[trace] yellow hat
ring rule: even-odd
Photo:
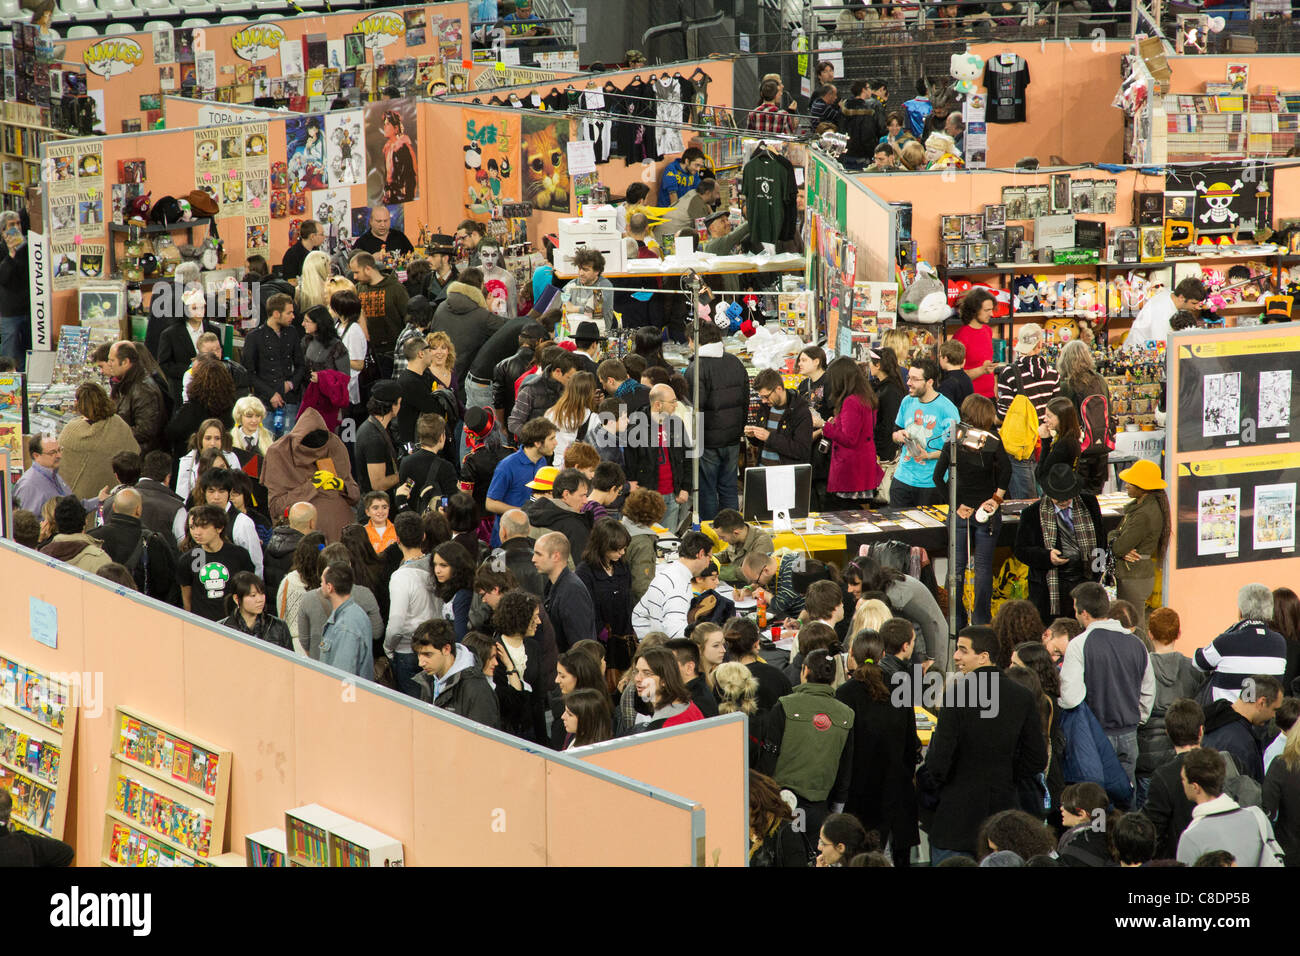
[[[1161,475],[1160,467],[1152,461],[1143,459],[1136,462],[1118,475],[1119,479],[1147,491],[1161,490],[1166,489],[1167,485]]]
[[[533,490],[550,492],[552,490],[554,481],[560,470],[552,466],[544,466],[537,471],[532,481],[525,486]]]

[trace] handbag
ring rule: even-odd
[[[1102,573],[1100,582],[1106,593],[1110,602],[1117,600],[1117,585],[1116,566],[1114,554],[1108,546],[1105,553],[1106,559],[1105,567]]]

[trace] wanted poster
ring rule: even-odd
[[[66,192],[49,196],[50,228],[52,238],[55,243],[72,241],[78,233],[78,201],[76,193]]]
[[[222,127],[210,127],[195,131],[194,135],[195,161],[195,171],[198,179],[204,180],[204,173],[213,174],[219,170],[221,152],[220,139]]]
[[[51,246],[53,267],[52,274],[52,285],[55,290],[75,289],[78,281],[78,246],[72,241],[62,243],[55,243]]]
[[[269,254],[269,228],[270,218],[269,213],[249,213],[245,219],[245,255],[259,254],[264,256]]]
[[[78,270],[78,276],[79,280],[103,279],[107,276],[106,245],[94,243],[84,243],[79,247]]]

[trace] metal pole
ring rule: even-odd
[[[956,638],[957,607],[963,596],[960,590],[956,574],[957,522],[957,461],[958,449],[957,428],[955,423],[951,430],[950,447],[950,460],[948,478],[948,572],[947,570],[949,644],[945,658],[945,668],[952,657],[952,651]],[[968,518],[967,536],[969,541],[970,530]]]
[[[682,284],[688,288],[688,306],[691,310],[692,346],[692,359],[695,371],[692,390],[692,412],[694,445],[692,457],[692,525],[697,528],[700,523],[699,497],[700,479],[700,456],[702,452],[703,433],[700,406],[700,381],[701,377],[699,296],[702,280],[695,271],[691,270],[682,278]]]

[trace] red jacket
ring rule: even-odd
[[[851,395],[844,400],[839,413],[823,427],[823,436],[831,441],[832,445],[827,487],[828,493],[837,494],[875,490],[883,482],[884,474],[878,463],[874,438],[876,410],[868,407],[857,396]]]

